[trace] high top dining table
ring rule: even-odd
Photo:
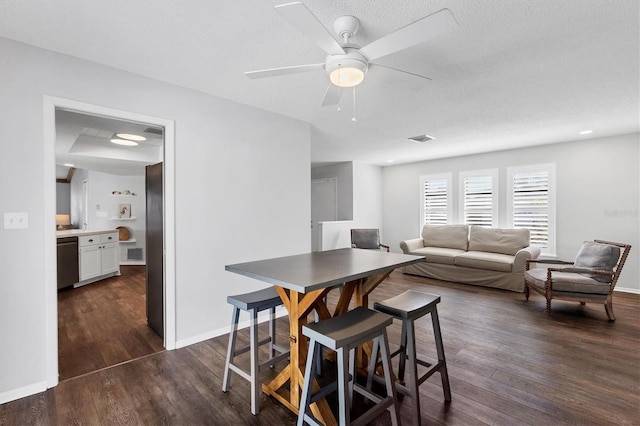
[[[302,333],[302,326],[307,323],[307,316],[315,309],[321,320],[346,312],[353,298],[354,306],[368,307],[368,295],[396,268],[422,261],[425,257],[370,250],[345,248],[229,265],[225,266],[226,270],[272,284],[277,290],[289,315],[290,363],[270,382],[262,385],[263,391],[273,397],[296,414],[298,413],[307,352],[307,342]],[[326,401],[322,399],[311,407],[314,415],[328,425],[337,423]],[[324,297],[337,285],[344,285],[334,312],[331,313],[324,302]]]

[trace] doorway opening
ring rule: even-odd
[[[167,349],[175,349],[176,340],[175,329],[175,241],[174,216],[174,121],[64,99],[45,96],[44,103],[44,133],[45,177],[53,186],[56,161],[56,112],[68,112],[92,116],[97,119],[108,119],[148,125],[164,129],[163,154],[162,210],[163,218],[161,224],[164,239],[159,250],[164,256],[161,261],[164,267],[160,277],[162,292],[160,298],[163,308],[161,319],[164,333],[161,339],[151,350],[163,346]],[[56,255],[55,238],[51,238],[52,244],[45,246],[45,264],[47,275],[45,292],[47,301],[47,343],[47,387],[54,387],[59,382],[58,336],[58,320],[64,312],[58,312],[58,293],[56,283]],[[146,266],[134,265],[122,265],[122,274],[72,290],[84,290],[84,294],[104,292],[101,296],[97,296],[98,300],[116,296],[118,287],[123,290],[123,282],[127,281],[127,289],[134,292],[121,297],[135,299],[145,285]],[[50,192],[48,185],[45,192],[45,215],[52,218],[56,213],[56,203],[55,190]],[[89,198],[88,220],[91,221],[92,213],[99,219],[110,219],[109,212],[102,210],[103,206],[93,202]],[[109,317],[105,316],[102,331],[108,334]],[[89,157],[88,148],[79,146],[75,150]],[[94,128],[90,126],[83,126],[87,135],[91,134]],[[121,188],[123,196],[125,191],[134,192],[127,188]],[[114,344],[113,349],[117,352],[119,344]],[[110,296],[103,296],[106,290],[110,291]],[[91,192],[91,178],[87,185]],[[112,195],[121,190],[114,188]],[[128,285],[138,281],[137,290],[135,285]],[[74,296],[78,296],[82,293],[78,291]],[[107,229],[114,228],[113,224]]]
[[[311,237],[312,245],[311,250],[314,252],[321,251],[322,247],[321,222],[328,221],[337,221],[337,178],[330,178],[326,179],[311,180],[311,228],[312,233]]]

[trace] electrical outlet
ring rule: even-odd
[[[28,212],[5,212],[4,215],[4,229],[24,229],[28,228]]]

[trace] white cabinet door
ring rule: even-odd
[[[79,257],[80,262],[79,269],[80,281],[100,276],[102,272],[101,250],[99,244],[84,246],[79,249],[80,254]]]
[[[102,269],[101,274],[103,275],[119,271],[119,268],[118,243],[110,243],[108,244],[101,245],[101,257]]]

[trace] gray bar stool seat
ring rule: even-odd
[[[310,340],[297,425],[301,426],[306,422],[312,425],[320,425],[319,420],[314,417],[310,409],[311,404],[337,390],[339,403],[338,412],[339,425],[356,425],[367,424],[386,410],[390,411],[393,425],[399,425],[399,417],[396,407],[395,385],[391,377],[391,367],[386,329],[394,320],[391,316],[360,307],[341,315],[325,320],[302,326],[302,333],[311,339]],[[378,396],[355,381],[355,348],[373,339],[381,350],[382,364],[385,373],[386,397]],[[314,360],[322,346],[337,352],[337,380],[312,393],[317,364],[309,360]],[[350,418],[350,409],[354,390],[376,404],[352,422]],[[375,368],[376,359],[372,358],[370,368]]]
[[[275,313],[276,307],[282,305],[282,301],[274,286],[260,290],[233,296],[228,296],[227,302],[233,306],[231,326],[223,380],[222,391],[227,392],[230,386],[231,370],[251,383],[251,411],[254,416],[259,413],[260,387],[258,372],[266,365],[272,366],[277,362],[287,357],[289,353],[289,349],[276,344],[275,323]],[[249,312],[250,318],[250,345],[240,348],[236,348],[239,317],[240,310]],[[269,336],[258,341],[258,312],[270,309],[269,326]],[[247,372],[234,363],[234,358],[250,350],[250,371]],[[269,343],[269,359],[259,364],[258,348]]]
[[[437,310],[437,304],[441,301],[439,296],[413,290],[409,290],[397,296],[374,304],[374,309],[392,316],[402,321],[402,328],[400,348],[391,354],[392,358],[400,354],[398,376],[397,391],[409,397],[412,402],[413,410],[412,416],[414,425],[420,425],[421,421],[420,412],[420,401],[418,387],[432,375],[438,371],[441,377],[445,401],[451,402],[451,394]],[[417,357],[414,321],[427,314],[431,314],[434,336],[438,359],[437,363],[430,363]],[[375,373],[375,369],[370,368],[367,383],[367,388],[371,389],[372,379],[382,380]],[[418,364],[428,368],[422,375],[418,376]],[[376,359],[378,349],[374,343],[372,359]],[[408,365],[409,372],[408,380],[404,383],[405,370]]]

